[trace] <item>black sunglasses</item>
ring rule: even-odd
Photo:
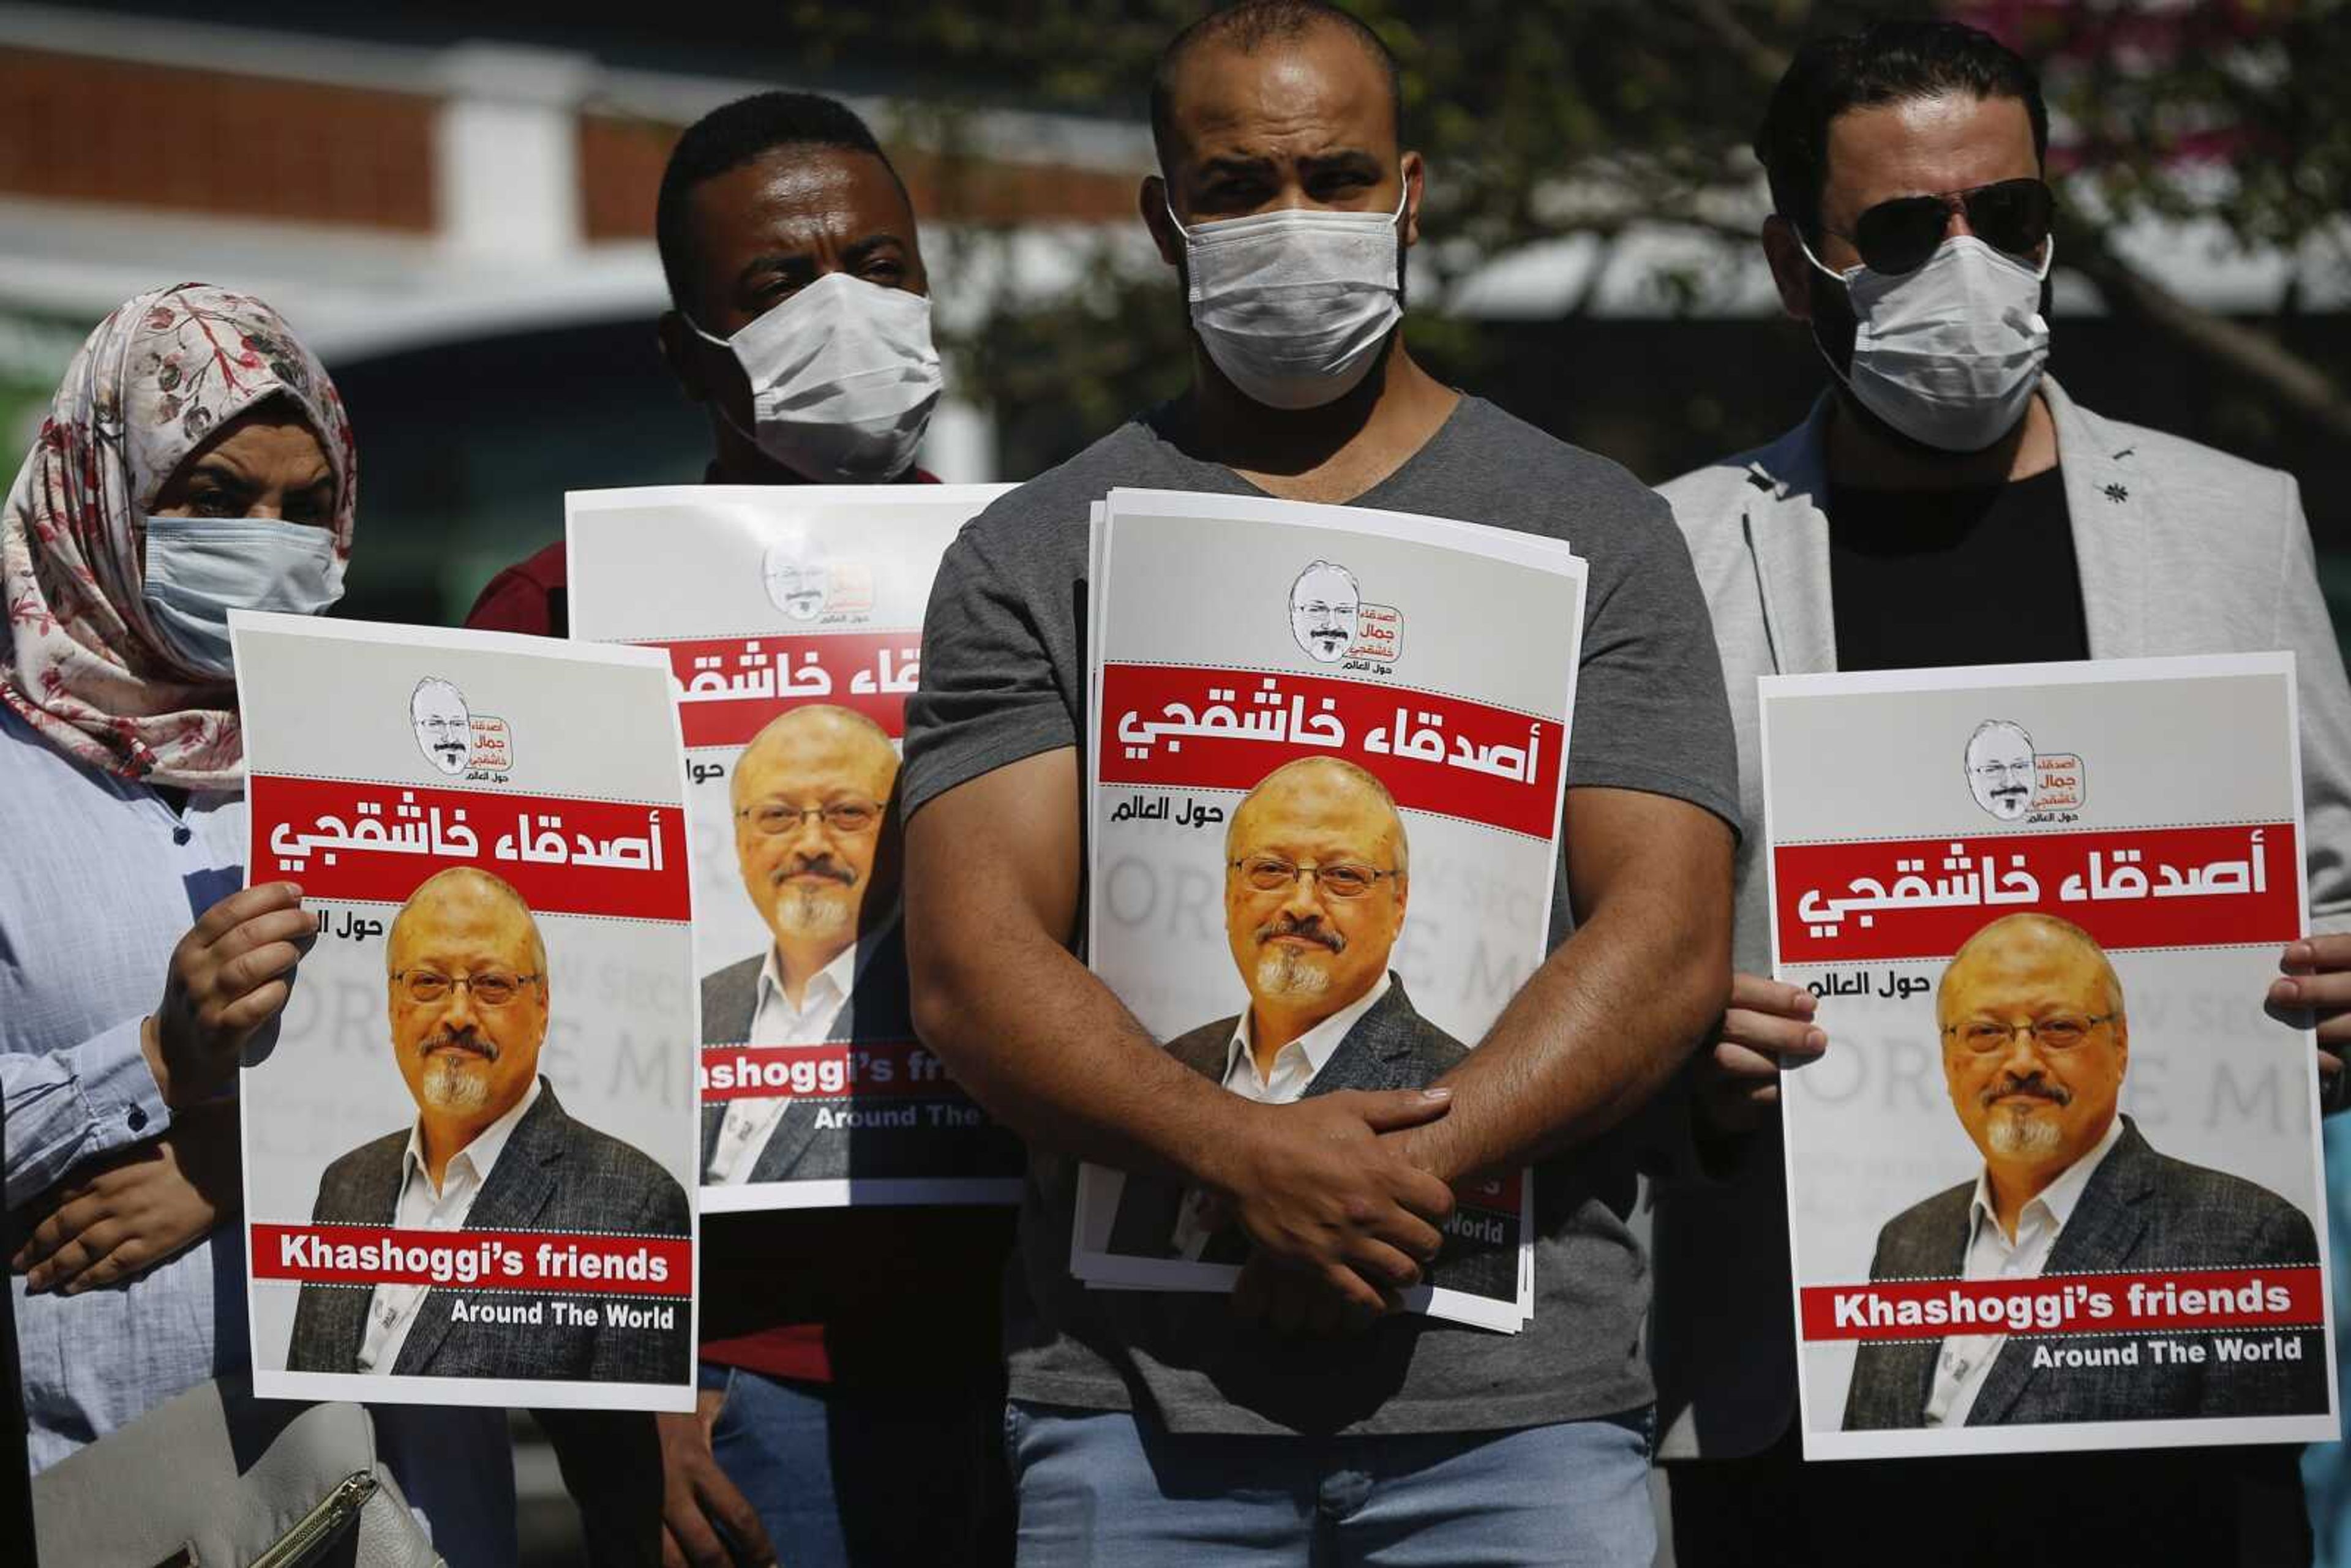
[[[1963,209],[1970,230],[1986,243],[2012,256],[2031,262],[2050,234],[2054,201],[2049,187],[2039,178],[2015,178],[1953,193],[1900,197],[1873,205],[1859,215],[1851,233],[1827,230],[1849,240],[1870,270],[1889,276],[1908,273],[1924,265],[1944,241],[1952,211]]]

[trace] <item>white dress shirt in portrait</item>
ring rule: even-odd
[[[436,1189],[425,1164],[420,1126],[413,1126],[402,1161],[403,1180],[393,1219],[396,1228],[452,1231],[463,1228],[473,1206],[514,1130],[540,1095],[542,1083],[535,1078],[523,1098],[450,1158]],[[389,1373],[395,1364],[430,1286],[382,1284],[374,1289],[358,1362],[359,1371]]]
[[[1251,1010],[1244,1008],[1229,1041],[1223,1086],[1259,1103],[1285,1104],[1297,1101],[1334,1054],[1350,1030],[1391,989],[1392,978],[1384,970],[1375,985],[1361,997],[1277,1051],[1270,1075],[1259,1071],[1251,1045]],[[1208,1194],[1194,1188],[1186,1195],[1171,1239],[1179,1256],[1188,1260],[1199,1259],[1215,1228],[1207,1223]]]
[[[778,952],[770,946],[758,979],[756,1007],[746,1045],[753,1047],[818,1044],[827,1040],[841,1007],[847,1002],[858,977],[861,954],[872,951],[872,940],[853,941],[806,983],[797,1009],[786,996]],[[791,1102],[790,1096],[737,1098],[727,1102],[705,1180],[721,1185],[747,1183]]]
[[[1970,1208],[1970,1236],[1962,1278],[1968,1281],[2039,1278],[2052,1249],[2099,1165],[2119,1139],[2122,1124],[2117,1114],[2095,1145],[2021,1208],[2012,1243],[1996,1219],[1987,1174],[1980,1172]],[[1948,1335],[1942,1342],[1923,1419],[1928,1427],[1962,1427],[2008,1335],[2002,1334]]]

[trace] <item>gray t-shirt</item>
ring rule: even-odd
[[[1093,1409],[1127,1409],[1144,1399],[1179,1433],[1413,1432],[1506,1429],[1622,1412],[1653,1398],[1638,1345],[1647,1301],[1646,1261],[1625,1223],[1635,1197],[1635,1133],[1624,1128],[1536,1170],[1535,1318],[1511,1336],[1414,1316],[1390,1318],[1357,1336],[1295,1341],[1237,1322],[1221,1296],[1089,1291],[1068,1272],[1076,1162],[1032,1150],[1019,1241],[1007,1291],[1011,1395],[1026,1400]],[[1566,782],[1677,796],[1738,825],[1733,742],[1717,651],[1688,554],[1664,501],[1615,465],[1562,444],[1478,398],[1466,398],[1421,450],[1358,500],[1367,506],[1565,538],[1588,564],[1586,615]],[[1228,468],[1186,455],[1147,414],[998,501],[967,526],[943,559],[925,625],[921,689],[909,705],[902,790],[909,815],[942,792],[1025,757],[1081,745],[1087,686],[1084,615],[1089,506],[1117,486],[1252,496],[1260,492]],[[1553,946],[1570,931],[1563,876],[1551,917]]]

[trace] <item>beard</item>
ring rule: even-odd
[[[1260,954],[1255,972],[1257,995],[1294,1000],[1321,997],[1331,985],[1331,971],[1311,961],[1311,955],[1287,946],[1268,947]]]
[[[847,885],[820,886],[792,882],[779,888],[771,911],[772,923],[779,936],[800,940],[834,938],[853,930],[858,904],[853,890]]]
[[[1993,1106],[1985,1132],[1992,1152],[2003,1159],[2042,1160],[2058,1152],[2064,1143],[2064,1130],[2054,1116],[2041,1114],[2037,1107],[2001,1104]]]
[[[442,1112],[465,1114],[480,1111],[486,1106],[491,1089],[486,1062],[478,1058],[436,1052],[426,1056],[418,1089],[424,1103]]]

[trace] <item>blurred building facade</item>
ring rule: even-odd
[[[391,619],[453,619],[496,568],[560,533],[564,489],[698,479],[708,447],[701,413],[680,399],[659,359],[652,324],[668,302],[651,229],[661,171],[680,129],[725,100],[786,83],[637,68],[529,42],[403,43],[95,9],[0,5],[0,436],[21,454],[74,347],[106,310],[138,291],[193,278],[255,291],[275,303],[338,377],[360,441],[363,528],[346,613]],[[1067,280],[1077,233],[1129,220],[1149,141],[1138,125],[1003,113],[960,121],[955,148],[893,147],[919,213],[933,271],[952,274],[958,229],[1015,234],[1022,272],[1036,287]],[[935,420],[924,463],[947,479],[987,480],[999,471],[990,413],[951,397]],[[888,99],[843,92],[887,140],[898,115]],[[943,330],[969,319],[951,286],[938,293]]]

